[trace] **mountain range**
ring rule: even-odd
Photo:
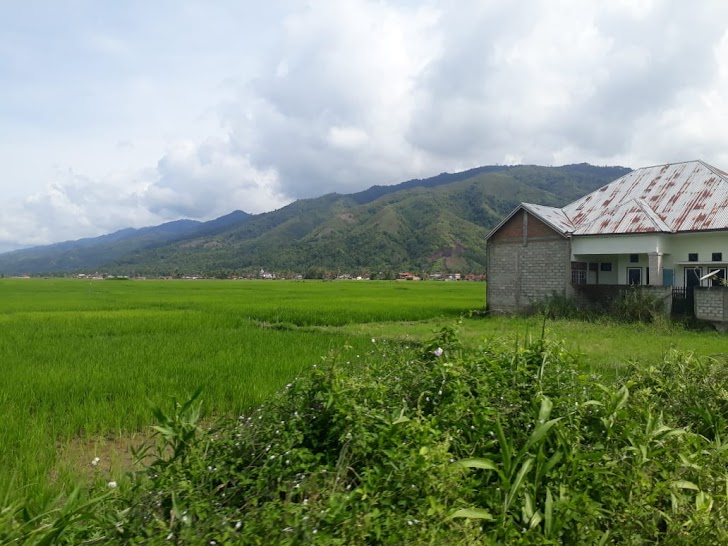
[[[521,201],[553,206],[562,206],[626,174],[630,169],[622,167],[600,167],[583,163],[556,167],[530,166],[487,166],[384,186],[380,185],[352,194],[329,194],[316,198],[298,200],[278,210],[255,215],[237,211],[210,221],[179,220],[141,229],[128,228],[106,235],[3,253],[0,257],[0,275],[51,274],[100,271],[120,275],[218,275],[243,274],[261,270],[319,276],[325,272],[378,273],[407,269],[424,272],[442,271],[483,272],[485,268],[485,235]]]

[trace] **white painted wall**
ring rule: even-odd
[[[674,286],[683,286],[685,281],[685,268],[701,267],[702,275],[719,267],[728,267],[728,232],[705,232],[701,233],[621,235],[573,237],[571,247],[573,261],[598,262],[613,262],[612,274],[600,271],[599,284],[627,284],[627,267],[642,267],[642,282],[646,284],[646,269],[649,265],[648,253],[653,252],[663,253],[663,269],[674,269]],[[687,256],[691,253],[698,253],[698,262],[689,264]],[[722,252],[722,261],[718,262],[711,261],[714,252]],[[630,254],[639,254],[639,260],[636,264],[629,261]],[[656,273],[651,271],[651,277]]]
[[[593,254],[603,254],[607,255],[637,253],[661,252],[663,248],[667,245],[667,236],[663,234],[642,234],[638,235],[624,235],[620,236],[616,235],[606,236],[576,236],[572,238],[572,255]]]
[[[728,233],[722,233],[715,232],[711,233],[703,233],[675,234],[670,236],[668,251],[671,256],[672,263],[687,262],[689,253],[698,253],[698,263],[711,263],[711,254],[715,252],[722,252],[723,256],[723,262],[728,263]]]

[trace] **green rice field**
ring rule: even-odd
[[[206,418],[238,415],[259,404],[305,369],[334,353],[355,363],[381,338],[414,343],[429,338],[436,327],[457,322],[463,343],[474,347],[493,338],[520,338],[541,333],[542,323],[538,318],[475,317],[470,311],[483,309],[485,289],[482,283],[451,282],[139,281],[0,279],[0,405],[4,422],[0,430],[0,494],[40,498],[66,490],[83,478],[115,479],[128,464],[128,450],[148,436],[152,420],[151,405],[168,405],[172,396],[182,401],[201,386]],[[714,332],[687,330],[674,325],[624,325],[557,321],[546,324],[549,337],[565,341],[568,349],[586,355],[585,365],[617,373],[625,360],[655,361],[672,348],[707,355],[728,351],[727,338]],[[90,467],[95,456],[101,460],[97,467]]]
[[[0,279],[0,403],[4,423],[0,431],[0,494],[50,494],[78,481],[78,475],[97,455],[104,463],[104,473],[118,471],[130,444],[141,441],[151,425],[150,405],[168,404],[171,396],[184,399],[201,386],[206,416],[236,415],[257,404],[321,358],[349,347],[353,358],[371,348],[371,337],[366,331],[346,330],[343,326],[435,320],[451,321],[472,308],[482,307],[484,286],[476,283],[406,283],[388,282],[136,281]]]

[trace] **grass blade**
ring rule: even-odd
[[[528,458],[523,463],[506,497],[504,505],[504,512],[507,512],[511,505],[517,493],[524,481],[526,476],[532,467],[533,465],[533,458]]]

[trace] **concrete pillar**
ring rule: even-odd
[[[649,284],[659,286],[663,285],[663,254],[658,252],[650,252],[648,255],[648,263],[650,275],[650,280]]]

